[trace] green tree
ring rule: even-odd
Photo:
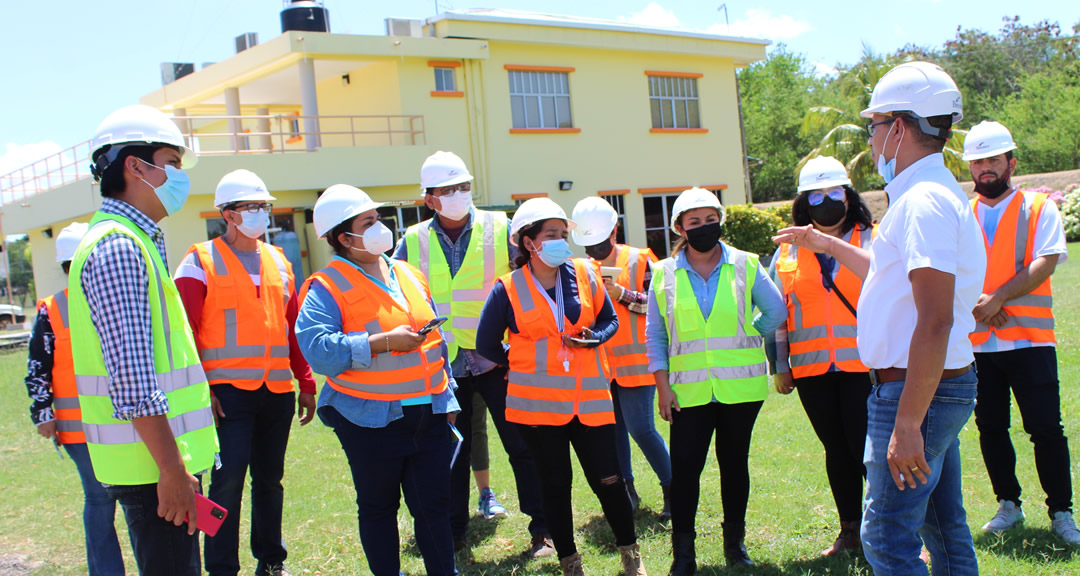
[[[1080,169],[1080,61],[1073,61],[1070,65],[1028,76],[1023,79],[1020,89],[1003,100],[999,116],[1000,121],[1008,127],[1018,145],[1019,173],[1037,173]]]
[[[7,242],[6,246],[13,300],[18,304],[26,307],[28,298],[33,298],[35,290],[29,238],[24,235],[11,242]],[[6,291],[6,284],[1,288]]]
[[[765,202],[793,197],[796,188],[791,169],[798,161],[801,155],[812,147],[812,142],[800,133],[803,112],[824,85],[824,81],[815,76],[811,67],[803,56],[789,52],[783,44],[770,52],[766,60],[753,64],[739,73],[739,85],[748,155],[761,161],[760,165],[750,161],[751,190],[754,202]]]

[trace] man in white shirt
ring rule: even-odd
[[[924,543],[931,555],[935,574],[978,575],[977,561],[963,506],[958,435],[974,410],[977,382],[969,333],[976,327],[972,311],[980,294],[987,261],[978,224],[959,185],[945,166],[942,151],[953,123],[962,119],[961,95],[952,79],[940,67],[922,61],[898,65],[879,81],[862,116],[870,119],[870,143],[891,202],[869,252],[805,228],[783,229],[774,240],[805,246],[836,258],[841,264],[866,278],[858,306],[858,346],[861,359],[871,370],[874,386],[869,399],[866,454],[867,495],[861,531],[864,554],[877,576],[928,574],[920,553]]]
[[[1080,534],[1072,515],[1070,456],[1061,418],[1050,277],[1056,266],[1066,260],[1067,254],[1063,224],[1055,203],[1042,194],[1018,191],[1010,184],[1017,162],[1013,152],[1017,147],[1006,127],[996,122],[983,122],[971,129],[965,141],[964,160],[968,162],[978,196],[972,207],[985,235],[988,267],[982,294],[973,312],[978,324],[971,336],[979,373],[978,402],[975,412],[984,462],[1000,508],[982,530],[998,533],[1023,522],[1020,485],[1015,473],[1016,457],[1010,437],[1010,391],[1015,395],[1025,429],[1034,445],[1036,469],[1046,494],[1052,529],[1069,544],[1080,545]]]

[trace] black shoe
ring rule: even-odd
[[[282,564],[265,564],[259,563],[254,574],[257,576],[292,576],[292,573]]]
[[[673,562],[669,571],[669,576],[691,576],[696,573],[695,533],[686,533],[680,534],[672,533]]]
[[[726,523],[722,523],[723,530],[724,550],[725,559],[729,567],[740,566],[755,566],[754,562],[749,558],[744,542],[745,528],[745,524]]]
[[[670,486],[662,486],[663,500],[663,507],[658,519],[662,522],[667,522],[671,520],[670,501]]]

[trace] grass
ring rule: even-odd
[[[760,414],[751,452],[752,493],[748,512],[747,547],[759,566],[751,570],[726,570],[721,549],[719,478],[714,462],[704,472],[699,516],[698,559],[701,574],[750,574],[767,576],[868,575],[872,573],[861,556],[822,560],[817,553],[834,539],[838,526],[825,474],[823,452],[796,398],[772,394]],[[81,521],[81,489],[73,464],[59,461],[51,445],[35,434],[27,418],[27,403],[22,382],[25,366],[24,351],[0,355],[0,376],[7,385],[0,387],[0,567],[17,554],[27,563],[40,563],[34,575],[86,574]],[[290,551],[289,565],[296,575],[369,574],[357,534],[353,486],[342,451],[331,431],[317,422],[302,429],[294,425],[286,469],[285,539]],[[984,536],[978,528],[997,510],[982,461],[973,419],[962,434],[965,501],[983,575],[1080,575],[1080,553],[1067,547],[1051,533],[1030,445],[1014,407],[1013,439],[1018,451],[1018,473],[1025,489],[1027,526],[1000,537]],[[470,531],[471,553],[459,556],[459,568],[464,575],[559,574],[555,559],[524,561],[520,554],[528,545],[527,518],[516,511],[513,477],[492,431],[493,485],[513,515],[497,523],[474,519]],[[1080,244],[1071,244],[1072,261],[1061,267],[1055,277],[1063,419],[1075,453],[1080,440],[1080,351]],[[588,574],[617,574],[618,558],[611,534],[581,474],[576,474],[574,500],[577,537]],[[656,520],[662,497],[650,468],[635,448],[635,477],[644,502],[637,523],[645,563],[653,574],[665,574],[670,561],[669,528]],[[411,575],[423,574],[423,563],[411,539],[411,518],[403,507],[399,517],[404,572]],[[244,574],[251,574],[255,566],[247,549],[240,550]],[[250,530],[247,508],[242,515],[241,542],[246,544]],[[121,536],[130,573],[136,573],[124,532]],[[1074,460],[1074,478],[1080,476]]]

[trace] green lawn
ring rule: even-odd
[[[833,540],[838,526],[824,471],[824,455],[796,397],[770,396],[758,421],[751,456],[753,488],[748,515],[747,547],[760,567],[731,573],[775,575],[871,574],[862,557],[823,561],[816,554]],[[22,382],[25,366],[24,352],[0,355],[0,377],[6,385],[0,387],[0,567],[6,555],[19,555],[40,565],[34,575],[85,575],[81,511],[81,490],[73,464],[59,461],[51,445],[35,434],[27,417],[27,403]],[[354,491],[344,456],[332,432],[317,421],[304,429],[294,426],[286,473],[285,539],[290,551],[289,564],[295,574],[368,574],[356,529]],[[1032,451],[1014,408],[1014,441],[1018,449],[1018,469],[1026,494],[1027,527],[1000,538],[983,536],[978,530],[997,508],[985,474],[973,420],[962,433],[966,504],[983,575],[1080,575],[1080,555],[1068,549],[1052,534],[1033,464]],[[458,558],[462,574],[559,574],[557,560],[524,561],[519,554],[527,545],[527,518],[518,513],[510,467],[492,435],[493,485],[513,515],[497,524],[475,519],[470,534],[471,556]],[[1075,453],[1080,440],[1080,394],[1077,390],[1080,379],[1080,268],[1080,243],[1069,245],[1073,260],[1058,270],[1055,279],[1063,417]],[[581,474],[575,480],[575,505],[578,542],[589,574],[617,574],[618,558],[611,535]],[[638,530],[647,567],[655,575],[665,574],[670,560],[668,527],[656,521],[662,497],[651,470],[635,448],[635,473],[645,509],[638,516]],[[719,476],[713,463],[704,474],[699,517],[698,558],[701,574],[725,574],[721,543]],[[403,545],[403,569],[409,575],[423,574],[423,564],[411,540],[411,519],[403,507],[399,519]],[[241,554],[245,573],[250,574],[255,566],[246,549]],[[246,543],[250,525],[245,509],[241,541]],[[130,572],[135,573],[128,545],[124,542]],[[1074,478],[1080,472],[1074,458]]]

